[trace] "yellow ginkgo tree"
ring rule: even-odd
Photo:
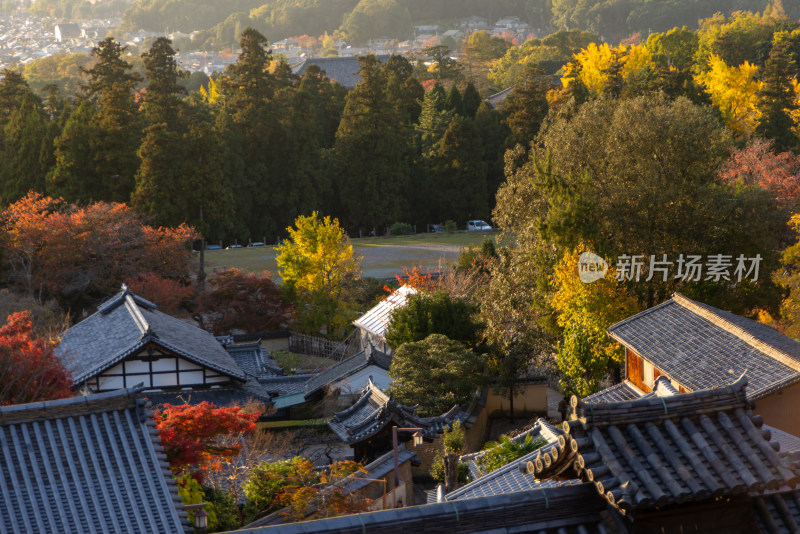
[[[298,310],[298,325],[300,329],[312,333],[323,331],[330,337],[334,338],[343,331],[353,318],[353,298],[357,283],[361,276],[360,256],[356,253],[349,238],[336,219],[329,216],[321,218],[314,212],[309,216],[298,216],[293,227],[287,228],[289,239],[275,249],[278,253],[277,262],[280,275],[289,297],[295,303]]]
[[[759,122],[760,114],[757,108],[758,96],[762,83],[758,79],[758,67],[746,61],[738,66],[728,66],[723,59],[712,53],[708,60],[708,70],[699,74],[695,78],[698,83],[703,86],[711,98],[713,104],[719,108],[729,129],[740,138],[749,138],[753,133]]]

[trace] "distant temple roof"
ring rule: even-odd
[[[150,412],[135,388],[112,392],[45,402],[0,407],[0,530],[7,533],[56,532],[120,532],[150,534],[156,532],[191,532],[170,471]]]
[[[384,370],[388,370],[391,364],[392,357],[377,349],[368,343],[366,348],[362,351],[342,361],[319,373],[306,383],[305,388],[305,392],[306,398],[329,385],[342,380],[372,365],[379,367]]]
[[[677,293],[671,299],[611,326],[608,330],[610,336],[656,366],[689,390],[699,390],[725,386],[746,373],[750,386],[748,395],[755,400],[789,385],[800,381],[800,343],[784,336],[771,327],[695,301]]]
[[[344,443],[352,444],[363,441],[375,435],[385,428],[391,425],[410,428],[423,428],[422,432],[426,438],[434,439],[443,431],[445,426],[452,425],[457,419],[463,422],[468,419],[469,415],[456,406],[446,413],[435,417],[419,417],[416,413],[416,407],[410,407],[396,402],[383,392],[370,380],[365,392],[355,404],[346,410],[336,413],[327,424]]]
[[[354,88],[360,80],[359,71],[360,67],[357,56],[314,58],[307,58],[293,68],[293,72],[297,75],[302,76],[305,72],[308,66],[313,65],[317,66],[331,79],[348,89]],[[388,55],[378,55],[376,56],[381,62],[386,63],[390,56]]]

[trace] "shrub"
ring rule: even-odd
[[[441,483],[445,483],[445,471],[443,458],[439,453],[433,459],[429,473],[434,480]],[[461,485],[471,482],[470,477],[469,467],[467,463],[459,462],[458,467],[458,483]]]
[[[451,220],[447,220],[444,224],[444,228],[447,233],[451,234],[455,232],[457,228],[457,226],[455,222]]]
[[[413,228],[411,224],[400,222],[396,222],[389,227],[389,235],[404,235],[413,234]]]

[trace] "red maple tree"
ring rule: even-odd
[[[259,413],[246,413],[239,407],[219,407],[206,401],[196,405],[165,405],[154,413],[156,426],[172,470],[176,474],[188,472],[202,480],[203,473],[210,469],[216,469],[221,461],[233,458],[240,452],[243,440],[256,429],[255,421],[259,418]],[[220,438],[238,434],[241,438],[238,443],[231,445],[222,444]]]
[[[198,297],[198,307],[195,317],[203,328],[217,335],[229,334],[236,329],[248,333],[256,333],[283,328],[291,321],[293,308],[283,297],[280,288],[274,283],[269,272],[265,271],[260,275],[246,272],[233,268],[216,272],[208,278],[205,291]]]
[[[27,403],[62,398],[72,396],[71,388],[72,382],[69,374],[54,353],[55,344],[45,339],[33,337],[32,317],[29,311],[23,311],[8,316],[7,324],[0,328],[0,401],[0,405]]]
[[[142,297],[155,303],[163,313],[172,314],[185,300],[189,299],[193,296],[194,290],[193,286],[185,284],[178,280],[162,277],[155,273],[142,273],[127,281],[132,292]]]
[[[86,307],[116,291],[122,282],[146,271],[170,278],[188,277],[193,259],[189,245],[197,232],[185,225],[174,228],[154,228],[147,225],[145,219],[125,205],[99,202],[80,207],[32,192],[3,211],[0,244],[4,249],[2,266],[9,286],[16,292],[45,301],[54,297],[63,309],[69,309],[76,315]]]
[[[746,186],[758,185],[772,194],[779,205],[795,210],[800,206],[800,157],[789,152],[775,153],[773,149],[773,141],[760,138],[754,138],[744,148],[732,150],[730,158],[721,167],[718,176],[720,181],[733,185],[740,183]]]

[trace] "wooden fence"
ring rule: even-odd
[[[325,338],[295,332],[291,332],[289,336],[289,351],[294,353],[311,355],[340,361],[346,357],[352,355],[353,348],[349,342],[352,337],[349,337],[343,341],[332,341]]]

